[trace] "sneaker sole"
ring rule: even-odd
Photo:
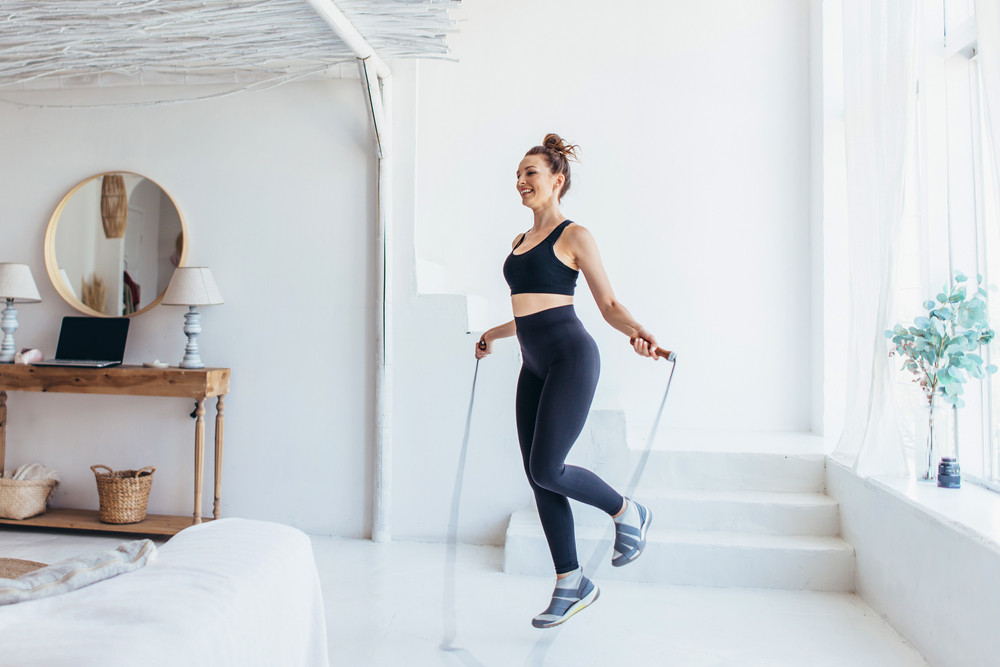
[[[629,564],[636,560],[642,553],[645,549],[646,539],[647,532],[652,520],[652,512],[646,507],[646,519],[640,526],[640,531],[639,544],[633,555],[627,560],[616,562],[612,562],[613,567],[621,567]]]
[[[566,614],[556,621],[543,625],[535,625],[533,622],[533,627],[540,629],[547,629],[560,625],[576,614],[594,603],[599,597],[600,591],[595,583],[594,589],[589,595],[575,603],[568,609]]]

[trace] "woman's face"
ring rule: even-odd
[[[526,155],[520,163],[516,175],[516,187],[524,206],[534,209],[540,208],[553,202],[558,203],[558,194],[565,179],[562,174],[553,174],[547,159],[542,154]]]

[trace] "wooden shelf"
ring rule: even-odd
[[[58,528],[79,530],[156,535],[173,535],[192,525],[192,516],[188,516],[148,514],[144,521],[130,524],[114,524],[102,523],[99,518],[99,511],[92,510],[49,508],[44,514],[21,520],[17,520],[0,518],[0,524],[46,528]],[[204,523],[212,519],[203,518]]]
[[[0,524],[93,531],[159,535],[173,535],[194,523],[192,516],[200,516],[202,511],[205,437],[205,402],[211,397],[217,397],[215,425],[215,475],[213,517],[220,518],[224,415],[224,397],[229,392],[230,368],[181,369],[176,367],[152,368],[125,365],[101,369],[76,368],[14,364],[0,364],[0,475],[4,469],[7,428],[8,424],[7,391],[122,395],[189,398],[195,400],[194,461],[194,510],[191,516],[150,515],[141,523],[120,525],[100,523],[98,512],[90,510],[52,509],[37,517],[20,521],[0,519]]]
[[[0,388],[9,391],[34,391],[43,392],[203,398],[228,394],[230,381],[230,368],[183,369],[175,367],[161,369],[127,365],[99,369],[24,365],[20,364],[0,364]]]

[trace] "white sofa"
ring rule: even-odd
[[[32,666],[143,665],[198,666],[327,666],[328,662],[326,632],[322,595],[310,541],[302,531],[280,524],[239,519],[224,519],[186,528],[160,547],[154,560],[143,568],[60,595],[0,607],[0,665]]]

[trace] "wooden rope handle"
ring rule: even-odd
[[[89,466],[94,473],[96,475],[100,474],[97,469],[102,468],[106,469],[109,472],[104,474],[113,474],[114,471],[108,466],[100,464]]]
[[[135,478],[137,479],[144,471],[149,470],[149,473],[152,474],[155,472],[155,467],[150,466],[146,466],[136,471]]]
[[[672,362],[676,360],[677,356],[675,352],[656,347],[654,350],[655,354],[660,357]],[[638,338],[635,337],[630,338],[630,343],[634,345]]]

